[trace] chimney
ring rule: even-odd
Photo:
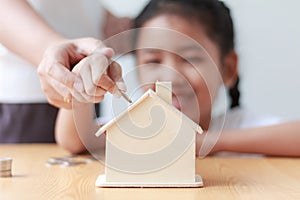
[[[170,82],[161,82],[157,81],[156,84],[156,93],[158,96],[169,104],[172,104],[172,83]]]

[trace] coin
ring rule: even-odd
[[[11,177],[12,175],[11,171],[12,165],[12,158],[0,158],[0,177]]]
[[[11,170],[8,170],[4,171],[0,171],[0,177],[11,177],[12,175]]]

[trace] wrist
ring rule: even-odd
[[[213,153],[217,152],[226,151],[230,151],[230,146],[229,142],[233,139],[230,138],[230,131],[226,130],[221,130],[221,131],[218,138],[216,143],[213,149]]]

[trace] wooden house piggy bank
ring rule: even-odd
[[[149,90],[144,94],[125,111],[103,126],[97,131],[96,137],[106,132],[105,173],[99,176],[96,182],[96,186],[103,187],[201,187],[203,184],[201,177],[195,174],[195,139],[197,133],[202,133],[202,128],[181,112],[172,106],[172,90],[170,82],[156,82],[156,92]]]

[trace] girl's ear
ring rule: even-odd
[[[238,61],[238,57],[235,51],[233,50],[227,54],[223,59],[223,80],[226,87],[231,88],[235,83],[237,79],[238,75],[238,70],[237,65]]]

